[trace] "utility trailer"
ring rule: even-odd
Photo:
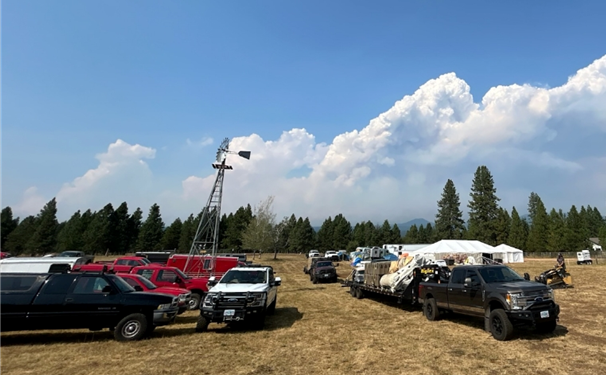
[[[412,306],[418,306],[419,288],[420,281],[441,280],[447,280],[450,275],[450,270],[446,265],[434,263],[411,267],[409,278],[403,287],[396,289],[390,287],[386,285],[381,285],[381,280],[385,275],[394,274],[393,270],[397,265],[398,261],[377,260],[366,262],[353,269],[349,276],[342,282],[342,287],[349,287],[349,293],[355,298],[360,299],[377,295],[381,295],[397,299],[397,304],[408,304]]]

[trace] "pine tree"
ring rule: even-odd
[[[460,208],[460,200],[453,181],[448,179],[444,187],[441,199],[438,202],[438,212],[436,216],[435,228],[434,231],[436,240],[449,239],[461,239],[464,226],[464,222]]]
[[[364,246],[365,242],[365,228],[364,223],[356,223],[353,230],[352,235],[352,242],[356,244],[356,246],[354,247]]]
[[[128,219],[127,223],[128,233],[128,243],[127,250],[131,251],[137,248],[137,244],[141,227],[142,225],[142,220],[143,214],[142,210],[138,207]]]
[[[486,166],[480,166],[476,170],[472,184],[470,195],[471,199],[468,204],[469,212],[469,225],[468,229],[470,237],[486,243],[490,245],[496,245],[497,240],[496,225],[496,221],[499,211],[498,201],[500,200],[496,195],[493,178],[490,172]]]
[[[391,237],[388,243],[395,244],[399,244],[401,241],[401,237],[402,237],[400,229],[397,224],[393,224],[391,231]],[[354,249],[355,251],[355,246]]]
[[[14,219],[11,207],[8,206],[1,210],[1,227],[0,231],[1,235],[1,241],[0,248],[3,249],[5,248],[5,244],[10,233],[14,231],[17,227],[19,223],[19,218]]]
[[[44,206],[36,218],[37,224],[36,230],[26,245],[27,248],[36,253],[41,254],[52,252],[55,250],[57,239],[57,234],[58,222],[56,216],[57,210],[55,197]]]
[[[161,242],[164,231],[164,224],[161,217],[160,208],[155,202],[150,208],[148,216],[141,226],[137,243],[137,251],[143,251],[158,250],[161,246]]]
[[[508,238],[511,227],[511,219],[507,210],[501,207],[499,210],[499,214],[496,225],[497,237],[497,245],[507,243]]]
[[[583,224],[584,224],[580,215],[577,210],[575,205],[573,205],[570,210],[567,216],[566,223],[566,230],[564,238],[564,242],[566,250],[571,251],[577,251],[586,248],[587,238],[585,237]]]
[[[391,243],[390,241],[393,236],[392,232],[392,228],[388,220],[385,220],[379,231],[379,240],[380,244],[387,244]]]
[[[603,250],[606,250],[606,224],[603,224],[598,233],[598,239],[599,237],[600,244]]]
[[[25,253],[30,254],[32,249],[28,249],[26,246],[35,231],[36,231],[37,223],[35,216],[29,216],[19,222],[18,226],[7,236],[7,240],[4,249],[13,255],[20,255]]]
[[[419,243],[419,238],[418,240],[419,232],[418,228],[416,224],[413,224],[409,229],[405,235],[404,238],[404,243],[409,244],[415,244]]]
[[[180,218],[176,218],[173,222],[164,232],[161,242],[161,246],[163,250],[173,250],[178,249],[181,232],[182,226],[182,222]]]
[[[113,233],[112,248],[115,253],[124,254],[128,252],[129,248],[129,242],[130,238],[129,233],[129,221],[128,206],[126,202],[123,202],[114,212],[111,218],[112,224]]]
[[[67,250],[78,250],[83,248],[83,244],[82,235],[83,234],[80,209],[75,213],[74,213],[59,232],[57,238],[57,250],[61,252]]]
[[[114,210],[111,203],[103,207],[103,209],[93,214],[93,216],[91,221],[83,235],[83,250],[89,253],[94,254],[98,252],[104,253],[108,251],[113,253],[116,249],[113,247],[114,235],[114,226],[115,222],[114,217]]]
[[[428,243],[429,241],[428,236],[426,232],[425,228],[423,225],[419,225],[418,230],[417,239],[417,243],[422,244]]]
[[[550,221],[549,226],[549,233],[548,240],[547,249],[552,252],[556,252],[563,251],[565,246],[564,245],[565,241],[564,240],[566,225],[565,217],[562,211],[556,212],[555,208],[552,208],[549,217]]]
[[[541,199],[538,194],[532,192],[529,198],[528,209],[530,221],[530,228],[526,245],[529,252],[535,252],[544,251],[547,246],[549,234],[549,218],[545,207]]]
[[[434,237],[435,239],[435,232],[433,226],[430,224],[432,223],[427,223],[425,227],[426,238],[426,242],[424,243],[430,244],[435,242]]]
[[[345,249],[352,237],[352,230],[351,225],[342,214],[338,214],[333,221],[333,236],[332,234],[333,239],[331,248],[336,250],[341,249]]]
[[[193,214],[190,214],[188,218],[182,223],[182,225],[179,242],[178,249],[180,253],[189,253],[192,244],[196,229],[195,227],[195,219]],[[230,246],[223,246],[224,249],[230,249]]]
[[[318,232],[318,248],[320,251],[324,251],[332,249],[333,244],[334,232],[332,217],[328,216],[330,217],[324,221],[321,227]]]
[[[522,250],[526,250],[526,244],[527,234],[525,228],[524,221],[520,217],[515,207],[513,207],[511,217],[511,227],[509,235],[507,240],[507,244],[511,246]]]

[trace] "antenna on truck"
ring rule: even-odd
[[[212,167],[217,170],[216,179],[206,205],[202,210],[200,220],[189,253],[183,272],[199,274],[205,270],[210,270],[210,276],[214,276],[215,272],[216,257],[219,245],[219,229],[221,214],[221,207],[223,191],[224,176],[226,170],[233,170],[232,166],[226,164],[226,159],[228,154],[236,154],[241,157],[246,159],[250,159],[251,151],[241,151],[235,152],[229,150],[230,138],[225,138],[219,146],[216,155],[216,162],[212,164]],[[193,262],[194,257],[209,252],[212,254],[210,264],[201,261]],[[189,267],[194,265],[195,263],[197,270],[190,270]]]

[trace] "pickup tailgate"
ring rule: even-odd
[[[425,301],[426,298],[435,298],[436,302],[439,307],[447,309],[449,308],[448,291],[448,283],[429,283],[425,282],[420,284],[420,296],[422,301]]]

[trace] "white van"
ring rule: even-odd
[[[59,273],[69,271],[76,265],[82,265],[86,264],[87,258],[77,257],[56,258],[52,257],[48,258],[40,257],[14,257],[0,260],[0,273]]]

